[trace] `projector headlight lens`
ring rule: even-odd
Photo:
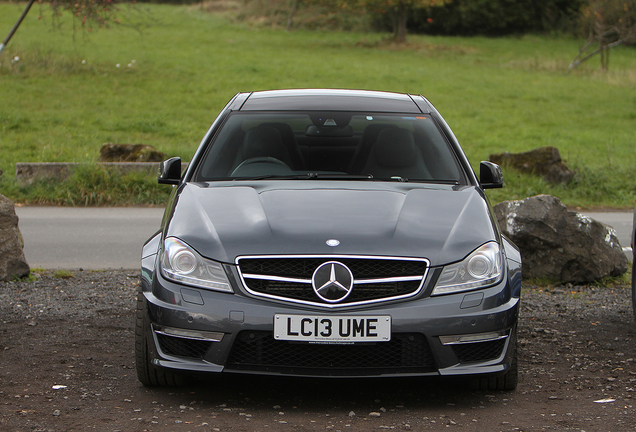
[[[233,292],[223,268],[221,264],[214,261],[203,258],[192,248],[184,242],[174,237],[170,237],[165,240],[161,260],[161,270],[164,277],[175,282],[197,287],[228,292]]]

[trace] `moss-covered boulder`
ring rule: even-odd
[[[99,162],[160,162],[168,158],[166,154],[149,145],[141,144],[116,144],[108,143],[101,146],[100,153]]]
[[[541,176],[548,182],[556,184],[568,184],[576,174],[570,170],[562,160],[558,149],[552,146],[548,146],[522,153],[510,153],[506,152],[497,154],[492,154],[488,157],[490,161],[499,165],[513,168],[521,172]]]

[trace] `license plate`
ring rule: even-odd
[[[324,316],[302,315],[289,315],[275,314],[274,319],[274,335],[277,340],[336,343],[359,342],[385,342],[391,340],[391,316]]]

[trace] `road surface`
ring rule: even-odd
[[[16,212],[19,218],[19,227],[24,239],[24,251],[27,261],[32,268],[37,267],[49,269],[76,269],[81,268],[89,270],[102,269],[138,269],[140,265],[140,257],[142,245],[151,235],[159,229],[164,208],[141,208],[133,207],[119,208],[35,207],[16,207]]]
[[[16,207],[16,213],[20,219],[19,226],[25,242],[24,250],[27,261],[32,268],[60,269],[138,269],[140,265],[140,254],[142,245],[160,226],[163,209],[137,207],[115,208],[38,207]],[[620,243],[631,261],[632,257],[630,245],[632,226],[632,212],[583,213],[615,228]]]

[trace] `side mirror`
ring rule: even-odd
[[[482,161],[480,164],[480,183],[482,188],[484,189],[503,188],[503,174],[500,166],[494,163],[487,161]]]
[[[177,157],[173,157],[161,163],[159,175],[158,179],[158,183],[163,184],[167,184],[178,185],[181,181],[181,158]]]

